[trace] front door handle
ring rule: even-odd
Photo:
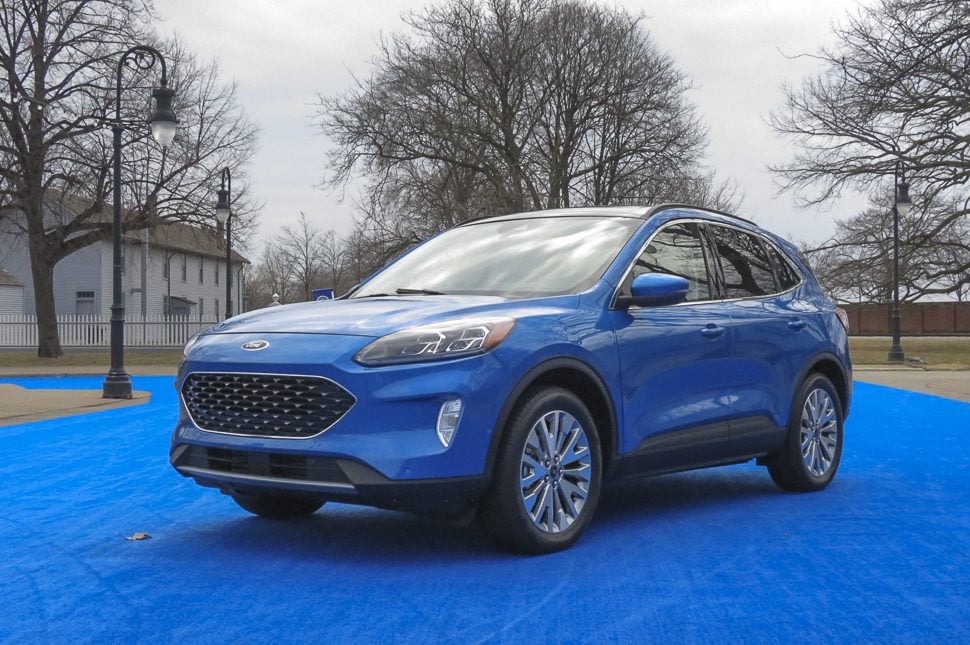
[[[710,323],[702,329],[700,333],[704,336],[708,338],[714,339],[719,337],[726,331],[725,327],[718,326],[712,323]]]
[[[796,319],[788,322],[787,326],[794,331],[798,331],[804,328],[807,324],[805,321]]]

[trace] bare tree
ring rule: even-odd
[[[427,235],[480,215],[554,207],[620,203],[632,197],[655,202],[703,174],[698,165],[707,135],[684,96],[689,84],[668,55],[658,50],[636,16],[619,9],[576,1],[516,0],[454,0],[408,16],[409,33],[396,34],[383,43],[370,78],[359,81],[341,96],[321,97],[317,123],[337,145],[329,159],[329,183],[340,184],[359,171],[370,179],[361,237],[379,245],[370,255],[392,255]]]
[[[258,306],[268,304],[273,294],[278,294],[283,303],[312,299],[312,288],[327,286],[333,288],[337,295],[341,294],[370,272],[370,265],[363,269],[349,260],[355,248],[363,248],[361,244],[355,246],[353,233],[346,241],[339,239],[333,230],[322,230],[315,225],[306,214],[301,212],[298,222],[294,227],[284,227],[281,232],[269,240],[263,250],[260,260],[253,268],[251,277],[248,282],[250,288],[249,297]]]
[[[245,283],[247,297],[254,308],[262,307],[271,303],[273,295],[278,295],[282,303],[292,302],[295,294],[294,285],[294,271],[289,259],[276,240],[272,240],[264,248],[258,262],[253,266]]]
[[[893,290],[892,204],[886,199],[874,200],[867,210],[845,221],[836,223],[836,234],[820,246],[805,250],[823,286],[838,300],[857,302],[890,302]],[[959,298],[970,283],[970,224],[964,219],[949,219],[955,205],[951,202],[938,206],[915,208],[900,223],[900,301],[909,302],[931,295],[953,295]]]
[[[366,220],[357,222],[354,228],[342,242],[346,284],[348,289],[359,283],[387,262],[383,237],[373,235],[367,228]]]
[[[770,117],[776,131],[790,136],[800,148],[793,161],[774,168],[784,188],[794,190],[806,204],[820,203],[839,195],[844,188],[853,187],[870,192],[893,175],[898,161],[904,165],[912,184],[928,202],[953,204],[952,208],[921,234],[931,239],[970,212],[970,89],[970,5],[964,0],[879,0],[849,18],[847,24],[836,29],[839,45],[812,56],[825,66],[824,71],[798,88],[788,88],[785,105]]]
[[[345,270],[344,246],[333,230],[327,230],[322,236],[320,247],[320,278],[322,283],[334,290],[335,296],[339,296],[347,290],[353,284],[348,284],[344,278]]]
[[[0,130],[0,205],[27,238],[38,315],[39,357],[57,356],[62,353],[57,333],[53,294],[53,268],[60,259],[111,234],[111,223],[104,213],[112,190],[110,124],[113,114],[114,82],[120,53],[135,43],[152,44],[166,52],[181,128],[167,154],[148,144],[144,121],[149,108],[149,89],[157,83],[158,70],[125,69],[122,118],[126,127],[124,180],[125,230],[143,228],[165,220],[202,221],[209,210],[216,173],[228,165],[243,180],[241,165],[251,155],[255,142],[255,128],[238,110],[234,87],[220,84],[216,67],[198,64],[178,43],[160,43],[144,26],[151,4],[135,0],[33,0],[29,2],[3,2],[0,8]],[[239,181],[234,208],[243,226],[253,208],[247,198],[244,181]]]
[[[284,227],[281,234],[276,238],[275,243],[291,268],[293,281],[297,288],[297,295],[304,300],[311,300],[313,287],[319,278],[323,267],[324,246],[326,234],[312,224],[305,213],[301,212],[296,227]]]

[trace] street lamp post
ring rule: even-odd
[[[216,192],[218,197],[215,212],[218,221],[224,225],[226,238],[226,280],[226,303],[225,316],[226,320],[232,316],[232,281],[231,258],[231,178],[230,168],[223,168],[221,189]]]
[[[125,307],[122,301],[122,228],[121,199],[122,195],[121,162],[122,136],[124,129],[121,118],[122,71],[127,64],[142,70],[151,69],[157,61],[161,66],[160,87],[153,90],[152,95],[155,101],[155,107],[149,120],[153,137],[163,147],[169,145],[174,137],[178,121],[172,109],[173,90],[167,88],[167,73],[165,61],[160,52],[150,46],[134,46],[123,53],[117,67],[116,102],[116,115],[113,129],[113,294],[110,323],[111,365],[103,384],[103,398],[132,399],[132,390],[129,376],[124,367],[124,335]]]
[[[905,170],[897,160],[894,173],[895,197],[893,212],[893,304],[890,317],[892,341],[892,345],[888,353],[888,361],[902,362],[905,357],[900,340],[899,278],[899,219],[908,217],[912,204],[909,194],[909,186],[905,179]]]

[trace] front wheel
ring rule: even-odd
[[[242,509],[259,516],[274,519],[289,519],[310,516],[323,506],[324,501],[314,497],[307,497],[275,494],[253,493],[232,493],[232,498]]]
[[[797,492],[809,492],[824,489],[832,480],[839,466],[843,444],[843,417],[840,400],[836,390],[828,378],[820,374],[811,374],[802,384],[796,394],[790,416],[788,432],[785,444],[767,460],[768,470],[774,482],[782,489]]]
[[[491,489],[479,508],[479,514],[486,529],[502,546],[514,552],[540,554],[561,550],[574,544],[591,520],[599,498],[602,474],[602,458],[597,428],[588,410],[578,397],[563,388],[545,387],[534,391],[518,404],[506,427],[498,451]]]

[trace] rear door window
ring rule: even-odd
[[[765,296],[778,291],[775,281],[771,258],[768,254],[766,247],[758,237],[745,231],[731,227],[710,224],[715,253],[718,258],[723,273],[725,297],[731,299]]]

